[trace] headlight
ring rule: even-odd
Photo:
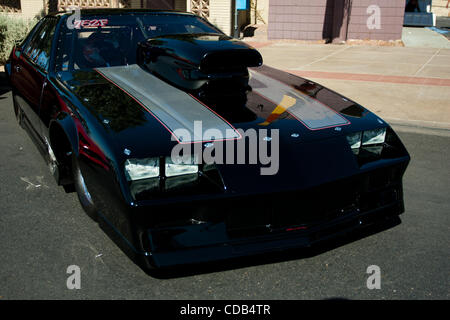
[[[362,132],[356,132],[358,133],[354,133],[347,136],[347,140],[352,149],[359,149],[361,145],[361,140]]]
[[[386,135],[386,128],[379,128],[381,129],[377,129],[366,131],[364,131],[362,139],[362,144],[363,146],[367,145],[371,145],[384,143]]]
[[[180,164],[173,163],[172,159],[168,156],[165,160],[165,177],[181,176],[179,175],[195,174],[199,172],[198,164],[195,164],[194,158],[193,157],[189,163],[178,163]]]
[[[160,172],[159,167],[159,158],[149,158],[145,159],[127,159],[125,162],[125,171],[126,177],[128,181],[140,180],[145,179],[158,177]]]
[[[372,153],[381,154],[382,146],[375,148],[374,149],[375,145],[379,145],[385,142],[386,134],[386,128],[380,128],[378,129],[369,130],[362,132],[356,132],[346,136],[347,140],[352,150],[355,155],[359,155],[361,150],[363,149]]]
[[[125,162],[125,174],[129,184],[131,196],[136,200],[140,200],[151,199],[164,196],[163,194],[185,194],[185,192],[196,192],[200,193],[219,192],[224,190],[223,183],[215,165],[199,165],[195,157],[189,158],[179,162],[175,159],[176,163],[169,157],[154,157],[156,158],[134,159],[127,159]]]
[[[184,162],[176,163],[172,161],[171,157],[165,157],[165,175],[167,178],[165,181],[165,190],[172,190],[177,189],[181,187],[193,186],[197,182],[199,178],[198,171],[199,173],[199,166],[196,162],[194,157],[192,157],[187,161],[183,158]]]

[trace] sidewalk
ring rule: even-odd
[[[433,128],[450,129],[450,49],[421,48],[378,46],[364,46],[308,44],[269,42],[255,42],[247,41],[261,52],[265,64],[305,77],[322,84],[356,101],[382,117],[392,123],[407,124]]]
[[[403,27],[402,36],[402,41],[406,47],[425,48],[435,48],[450,49],[450,41],[443,35],[431,30],[427,28],[415,27]]]

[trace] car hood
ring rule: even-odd
[[[317,183],[322,179],[334,179],[354,173],[359,169],[345,137],[349,133],[388,126],[383,120],[358,104],[314,82],[265,66],[250,70],[250,85],[253,89],[248,92],[246,101],[228,101],[212,106],[201,106],[211,110],[212,114],[226,123],[232,129],[239,132],[240,137],[231,139],[245,139],[245,133],[249,130],[256,130],[262,138],[271,137],[276,129],[279,142],[279,169],[275,175],[265,176],[261,174],[261,168],[265,165],[217,165],[225,179],[234,190],[249,190],[250,184],[256,192],[258,185],[265,185],[269,182],[290,189],[298,187],[297,179]],[[86,110],[110,136],[116,148],[118,161],[124,161],[128,158],[143,158],[157,156],[169,156],[174,146],[180,143],[159,115],[147,107],[141,97],[136,98],[126,90],[103,75],[100,70],[76,71],[64,81],[68,89],[75,95]],[[158,96],[158,92],[153,92],[152,87],[148,87],[148,94]],[[191,142],[200,143],[204,149],[208,140]],[[183,108],[177,110],[178,117],[183,115]],[[309,168],[316,168],[316,175],[312,175]],[[194,98],[186,93],[186,99]],[[259,179],[267,183],[258,184]],[[285,96],[292,98],[286,102]],[[285,90],[292,90],[293,95]],[[297,105],[296,110],[291,109]]]

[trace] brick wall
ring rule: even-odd
[[[337,14],[336,10],[345,11],[343,3],[347,1],[341,0],[342,7],[336,6],[337,0],[270,0],[269,4],[268,31],[268,39],[277,39],[318,40],[333,38],[337,38],[340,30],[344,27],[344,36],[342,40],[345,40],[345,24],[343,27],[342,21],[336,21],[336,16],[340,17],[345,16],[345,12]],[[347,39],[364,39],[391,40],[401,39],[404,11],[405,0],[352,0],[348,22]],[[367,8],[371,5],[377,5],[380,9],[380,29],[369,29],[367,25],[367,21],[371,14],[367,12]]]
[[[173,0],[173,2],[167,2],[173,4],[173,8],[172,9],[180,11],[186,11],[186,0]],[[142,1],[140,0],[129,0],[130,8],[137,9],[142,9],[141,4],[143,4],[145,8],[146,2],[147,0]]]
[[[331,27],[332,11],[333,6],[332,1],[328,0],[270,0],[269,5],[268,28],[268,39],[289,39],[312,40],[318,40],[323,39],[325,34],[329,33]]]
[[[141,8],[141,0],[130,0],[130,8]]]
[[[347,37],[349,39],[362,39],[385,40],[394,40],[401,39],[404,15],[405,0],[353,0],[353,3],[350,16]],[[367,8],[371,5],[377,5],[380,9],[380,29],[369,29],[366,22],[371,14],[367,13]]]
[[[186,11],[186,8],[187,0],[174,0],[173,3],[173,9],[180,11]],[[142,8],[141,3],[145,8],[146,2],[147,0],[144,1],[140,0],[129,0],[130,8]],[[171,3],[173,2],[168,2]]]
[[[175,10],[180,11],[186,11],[187,9],[187,4],[186,0],[175,0],[174,7]]]

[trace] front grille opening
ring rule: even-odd
[[[250,196],[243,198],[234,198],[210,200],[172,206],[170,210],[165,210],[163,214],[157,214],[156,209],[153,215],[152,229],[163,230],[168,229],[166,237],[177,230],[187,230],[196,225],[206,228],[215,228],[219,226],[224,229],[229,239],[246,238],[263,235],[283,233],[295,227],[299,230],[309,230],[314,227],[340,219],[358,215],[368,211],[391,206],[399,203],[402,199],[401,178],[405,168],[401,165],[394,167],[372,171],[365,174],[315,187],[307,190],[285,193]],[[166,234],[162,231],[161,236]]]

